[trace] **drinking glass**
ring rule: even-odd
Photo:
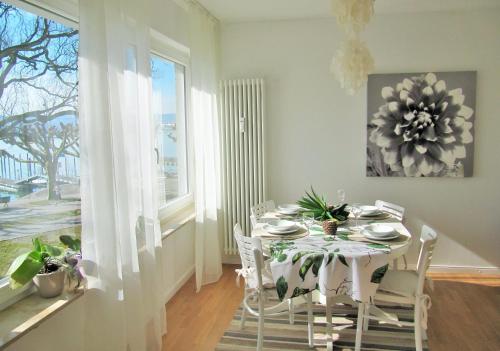
[[[304,212],[303,215],[303,221],[308,231],[308,234],[310,234],[310,228],[314,223],[314,214],[312,213]]]
[[[351,211],[355,218],[355,227],[352,229],[356,230],[360,230],[361,229],[358,224],[358,219],[362,212],[361,204],[356,203],[351,205]]]
[[[342,205],[344,203],[346,196],[345,190],[343,189],[339,189],[337,192],[338,199],[339,201],[339,205]]]

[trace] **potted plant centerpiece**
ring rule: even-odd
[[[32,280],[41,296],[47,298],[58,296],[62,293],[67,272],[76,277],[80,283],[80,275],[75,272],[80,272],[78,266],[79,262],[73,251],[64,250],[58,247],[43,243],[38,237],[32,240],[33,245],[32,250],[17,257],[12,263],[7,273],[10,278],[10,287],[14,289],[23,286]]]
[[[311,213],[314,217],[314,219],[322,222],[322,226],[325,234],[334,235],[337,230],[338,224],[347,220],[349,213],[346,209],[347,204],[343,204],[337,207],[333,205],[328,205],[324,197],[318,195],[311,186],[311,193],[306,191],[306,195],[301,198],[297,203],[304,209],[304,212]]]

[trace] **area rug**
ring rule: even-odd
[[[325,306],[316,303],[313,308],[314,320],[314,348],[308,348],[307,331],[307,312],[299,312],[295,314],[295,321],[292,326],[289,322],[288,315],[266,318],[265,322],[264,343],[264,351],[278,350],[282,351],[291,350],[326,350],[325,317]],[[377,321],[370,321],[369,331],[363,333],[362,350],[384,351],[386,350],[411,351],[415,350],[413,327],[402,327],[386,324],[381,324]],[[241,305],[236,312],[229,326],[220,340],[215,350],[220,351],[226,351],[255,350],[257,335],[257,318],[247,314],[244,330],[240,330],[240,319],[242,308]],[[354,350],[357,315],[357,308],[347,305],[338,304],[333,307],[333,330],[332,335],[334,342],[333,351],[339,351]],[[413,312],[410,306],[392,305],[378,305],[387,312],[397,314],[400,321],[413,321]],[[278,301],[274,297],[269,300],[269,306]],[[426,340],[424,342],[424,350],[429,350]]]

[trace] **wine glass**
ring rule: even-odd
[[[355,227],[352,229],[356,230],[360,230],[358,223],[359,216],[361,215],[362,211],[361,204],[357,203],[355,203],[351,205],[351,211],[355,218]]]
[[[310,234],[310,228],[314,223],[315,219],[314,218],[314,214],[312,213],[304,212],[303,215],[303,221],[308,231],[308,234]]]
[[[339,189],[338,191],[337,189],[337,194],[339,202],[339,205],[342,205],[344,203],[346,196],[345,190],[343,189]]]

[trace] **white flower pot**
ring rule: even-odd
[[[64,281],[66,272],[62,268],[57,271],[45,274],[38,274],[32,279],[41,297],[48,298],[57,296],[61,294],[64,288]]]

